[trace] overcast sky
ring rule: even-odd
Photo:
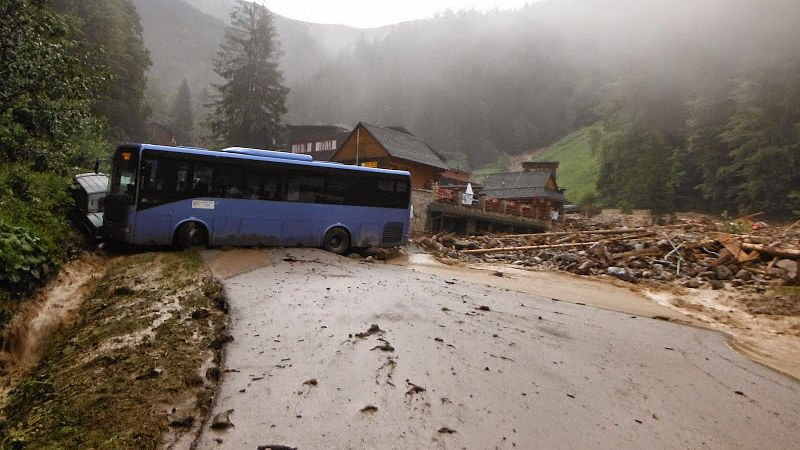
[[[494,9],[513,9],[536,0],[367,0],[263,0],[264,5],[274,12],[290,18],[317,23],[334,23],[366,28],[398,23],[404,21],[428,18],[439,12],[449,9],[456,11],[464,9],[475,9],[483,11]]]

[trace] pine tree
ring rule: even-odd
[[[187,81],[184,77],[180,86],[171,111],[171,126],[178,144],[181,145],[190,145],[194,144],[193,137],[194,123],[192,102],[191,95]]]
[[[273,146],[279,142],[281,134],[281,116],[287,112],[285,105],[288,89],[284,87],[282,74],[278,69],[278,44],[270,12],[263,6],[239,0],[231,16],[231,24],[226,30],[225,37],[214,63],[214,71],[225,80],[223,84],[213,86],[218,92],[212,103],[213,110],[209,121],[213,137],[221,144],[255,147]]]
[[[69,17],[74,24],[73,39],[82,43],[82,53],[89,55],[96,66],[102,68],[108,75],[103,86],[94,92],[92,112],[107,119],[109,127],[108,136],[111,140],[142,140],[146,134],[146,122],[150,111],[145,101],[146,81],[146,71],[150,64],[149,53],[144,45],[140,19],[132,0],[49,0],[56,11]]]

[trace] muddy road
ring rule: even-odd
[[[800,383],[747,359],[730,349],[723,334],[646,317],[658,314],[658,305],[641,305],[642,314],[620,313],[592,306],[612,305],[622,290],[555,287],[585,305],[558,300],[547,290],[484,273],[453,275],[448,268],[363,262],[309,249],[249,250],[236,271],[218,262],[226,253],[208,252],[206,259],[221,275],[230,303],[232,342],[228,345],[222,384],[214,413],[230,411],[232,426],[223,430],[205,429],[198,446],[205,449],[254,448],[271,444],[310,449],[345,448],[800,448]]]

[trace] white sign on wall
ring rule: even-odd
[[[192,200],[192,208],[195,209],[211,209],[211,210],[215,209],[215,202],[213,201],[201,200]]]

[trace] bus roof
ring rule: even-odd
[[[349,165],[334,162],[312,161],[296,160],[292,158],[267,156],[257,156],[248,153],[259,153],[257,152],[250,152],[244,153],[228,151],[215,151],[201,148],[189,147],[178,147],[139,143],[128,143],[118,146],[121,148],[135,148],[140,151],[149,149],[175,153],[216,157],[220,158],[231,159],[261,161],[298,166],[329,168],[337,170],[346,170],[373,173],[388,174],[410,176],[410,172],[401,170],[383,169]]]

